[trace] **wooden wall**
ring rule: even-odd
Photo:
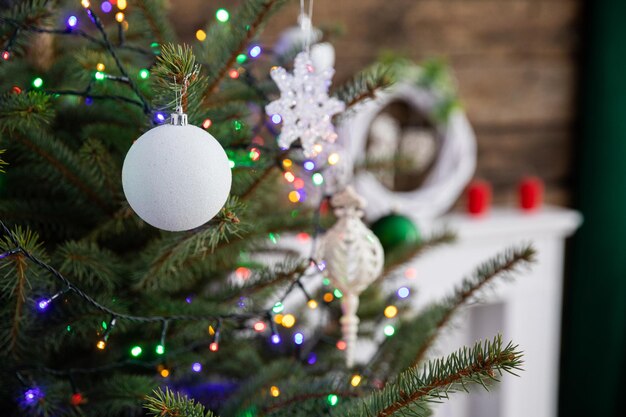
[[[496,202],[514,203],[518,178],[530,174],[540,176],[547,183],[547,202],[568,204],[572,159],[575,88],[577,73],[576,53],[579,40],[578,23],[582,0],[315,0],[314,25],[343,27],[345,33],[333,40],[337,51],[337,80],[344,79],[376,58],[383,49],[402,52],[418,60],[433,56],[444,57],[449,61],[457,77],[462,101],[477,134],[479,153],[477,176],[493,182]],[[229,2],[205,2],[185,1],[185,10],[174,10],[183,37],[193,38],[193,32],[212,17],[214,9],[220,5],[227,7]],[[298,12],[294,2],[276,16],[264,34],[264,41],[272,42],[280,31],[294,23]]]

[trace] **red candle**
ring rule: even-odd
[[[519,185],[519,204],[521,209],[525,211],[532,211],[536,210],[541,206],[543,198],[544,185],[540,178],[534,177],[527,177],[522,179]]]
[[[467,212],[473,216],[479,216],[483,215],[488,211],[491,204],[492,194],[491,186],[488,182],[480,180],[476,180],[471,182],[467,190]]]

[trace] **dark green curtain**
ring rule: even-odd
[[[608,417],[626,415],[626,76],[626,0],[588,0],[582,17],[584,29],[581,37],[582,57],[577,157],[574,192],[576,207],[583,213],[584,223],[572,242],[565,287],[560,409],[560,417]]]

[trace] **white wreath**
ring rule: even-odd
[[[411,217],[420,224],[434,218],[449,210],[461,194],[474,173],[476,162],[476,143],[474,133],[463,111],[457,109],[451,113],[446,123],[436,126],[441,140],[441,146],[437,159],[424,182],[417,190],[406,192],[398,192],[389,189],[378,180],[374,174],[363,169],[358,171],[353,178],[353,183],[358,191],[368,202],[366,213],[367,219],[376,219],[394,210]],[[353,162],[362,163],[365,157],[369,130],[373,120],[390,102],[401,101],[423,114],[431,115],[437,102],[437,97],[432,91],[409,84],[401,83],[376,96],[374,100],[364,103],[350,116],[346,117],[339,128],[340,137]]]

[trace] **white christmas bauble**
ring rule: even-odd
[[[192,125],[177,125],[165,124],[152,129],[143,134],[131,147],[125,158],[122,170],[122,182],[125,195],[131,207],[144,221],[157,228],[169,231],[182,231],[195,228],[205,223],[215,216],[225,203],[230,191],[232,177],[228,159],[224,150],[216,139],[204,130]]]

